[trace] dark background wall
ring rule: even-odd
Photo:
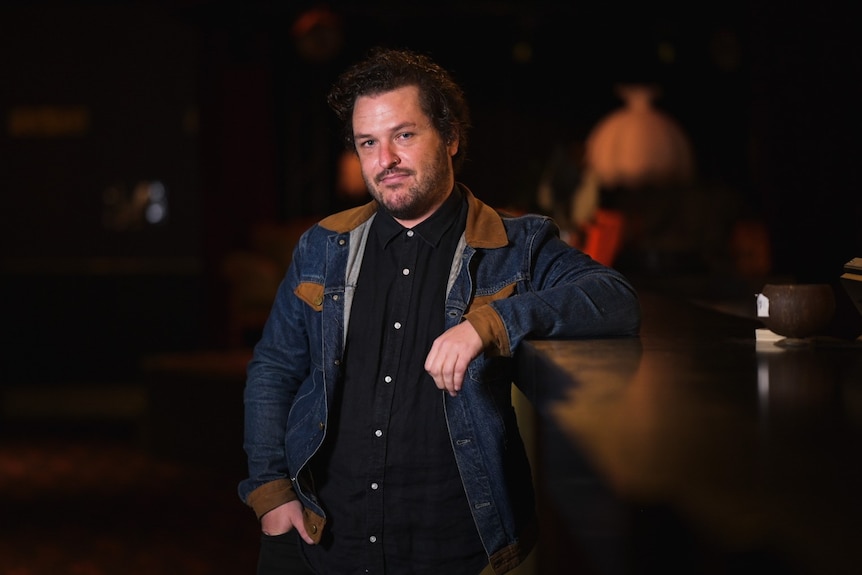
[[[686,13],[655,3],[596,7],[584,2],[440,2],[424,6],[387,2],[329,2],[341,34],[311,53],[302,51],[292,28],[314,3],[186,0],[177,2],[10,2],[0,7],[0,105],[5,123],[0,138],[0,328],[3,382],[130,378],[142,354],[225,346],[225,286],[217,269],[227,251],[245,246],[253,224],[327,213],[337,207],[334,189],[337,127],[324,102],[325,91],[338,72],[378,42],[430,52],[461,80],[473,107],[474,125],[470,162],[461,178],[483,199],[498,206],[523,207],[531,202],[541,169],[555,145],[587,130],[621,104],[612,90],[618,82],[647,81],[662,85],[661,107],[678,120],[692,139],[701,179],[732,188],[769,227],[774,273],[807,281],[833,281],[847,260],[862,255],[859,122],[854,113],[861,99],[859,41],[851,14],[814,7],[798,12],[766,3],[708,3]],[[155,223],[120,218],[141,182],[161,182],[167,194],[167,218]],[[52,134],[64,120],[45,123],[45,107],[60,108],[71,128]]]

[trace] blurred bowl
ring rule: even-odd
[[[832,286],[828,284],[766,284],[759,295],[758,304],[758,315],[766,327],[777,334],[793,340],[801,340],[818,334],[829,325],[835,312],[836,302]]]

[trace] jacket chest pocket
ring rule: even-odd
[[[516,283],[512,283],[505,286],[499,290],[493,293],[474,297],[468,306],[467,313],[495,301],[505,299],[511,296],[515,293]]]

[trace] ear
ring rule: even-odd
[[[457,153],[459,148],[459,137],[456,131],[448,140],[447,143],[447,150],[450,156],[450,157],[454,157]]]

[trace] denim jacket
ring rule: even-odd
[[[505,217],[475,198],[466,187],[461,186],[468,202],[467,224],[452,262],[444,313],[446,329],[467,319],[485,342],[485,352],[470,363],[461,392],[455,398],[441,391],[452,447],[478,530],[495,573],[505,573],[522,561],[535,542],[534,500],[528,461],[516,424],[511,395],[515,351],[525,338],[636,336],[640,325],[640,308],[634,289],[623,276],[563,242],[552,219],[536,215]],[[324,504],[317,499],[308,464],[326,435],[329,409],[339,377],[350,312],[364,249],[377,204],[373,202],[326,218],[302,234],[248,368],[245,395],[245,447],[250,476],[239,484],[239,496],[260,516],[279,505],[298,497],[302,501],[308,533],[318,541],[326,522]]]

